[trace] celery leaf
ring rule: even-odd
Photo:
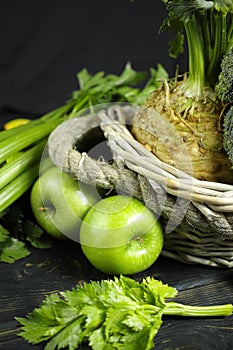
[[[6,229],[0,224],[0,243],[5,241],[9,236],[9,231]]]
[[[16,260],[21,259],[29,255],[30,255],[30,251],[26,248],[24,243],[12,237],[8,237],[8,238],[1,242],[0,243],[0,262],[10,263],[14,263]]]
[[[43,230],[36,224],[29,220],[26,220],[22,225],[22,231],[25,236],[26,236],[26,240],[30,242],[33,247],[42,249],[46,248],[50,248],[52,245],[52,239],[47,235],[45,235]]]
[[[4,227],[0,224],[0,262],[9,263],[13,263],[17,260],[25,257],[29,255],[30,251],[26,248],[24,243],[20,241],[16,238],[10,236],[10,232]]]

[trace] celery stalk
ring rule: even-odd
[[[20,151],[29,146],[35,142],[40,140],[45,137],[48,136],[51,131],[57,126],[61,123],[61,120],[56,120],[52,121],[48,121],[47,123],[43,123],[40,125],[35,126],[35,127],[30,129],[30,132],[28,129],[18,133],[0,142],[0,163],[4,162],[8,157],[17,152]]]
[[[202,317],[206,317],[219,316],[219,317],[232,315],[233,310],[233,305],[231,304],[218,305],[204,306],[196,306],[182,304],[175,302],[168,302],[164,310],[164,314],[169,315],[183,316]]]
[[[10,137],[18,135],[20,132],[31,129],[38,125],[42,125],[42,123],[44,123],[55,120],[60,120],[61,123],[65,118],[66,113],[70,112],[72,110],[74,103],[69,103],[45,114],[37,119],[33,120],[28,123],[24,125],[19,126],[19,127],[8,130],[2,130],[0,133],[0,142],[6,139],[9,139]]]
[[[30,166],[35,163],[37,162],[38,163],[41,157],[42,152],[46,144],[47,139],[37,144],[31,148],[24,152],[19,153],[17,157],[14,159],[0,168],[0,189],[1,189],[8,184],[24,171]]]
[[[39,165],[38,163],[33,166],[29,168],[20,175],[17,177],[0,191],[0,213],[4,211],[6,209],[19,198],[28,190],[37,178],[39,173]]]

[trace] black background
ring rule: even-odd
[[[127,61],[131,63],[135,70],[147,70],[151,67],[156,67],[158,63],[162,63],[171,76],[174,73],[178,63],[181,71],[186,69],[183,54],[177,60],[171,59],[168,52],[168,43],[173,34],[167,31],[162,33],[158,31],[167,13],[164,4],[157,0],[137,0],[133,3],[129,0],[108,1],[108,0],[90,1],[70,0],[62,1],[48,0],[32,1],[26,0],[1,2],[0,19],[0,106],[1,114],[14,112],[26,114],[40,115],[61,105],[69,98],[73,90],[78,88],[76,75],[84,66],[92,73],[103,70],[107,73],[121,73]]]

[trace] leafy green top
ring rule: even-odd
[[[77,75],[79,85],[79,89],[73,92],[71,99],[71,101],[74,101],[77,105],[69,116],[70,118],[76,113],[80,103],[84,103],[84,108],[89,105],[89,107],[110,102],[127,102],[135,104],[142,104],[151,92],[156,89],[161,85],[160,78],[167,78],[168,74],[161,64],[157,64],[157,69],[151,68],[149,72],[144,71],[140,72],[134,70],[129,62],[128,62],[120,75],[112,74],[106,74],[102,71],[92,74],[89,73],[86,68],[82,69]]]
[[[124,276],[112,280],[103,280],[99,282],[94,281],[78,286],[73,290],[49,295],[42,303],[40,307],[35,309],[25,318],[15,318],[22,325],[22,331],[19,335],[34,344],[46,341],[45,350],[51,350],[67,348],[71,350],[79,349],[79,345],[88,344],[94,350],[120,349],[131,350],[148,350],[154,347],[153,340],[162,323],[162,314],[189,316],[220,316],[232,314],[232,305],[212,306],[189,306],[166,300],[176,296],[177,290],[150,277],[143,279],[141,283]]]
[[[215,88],[221,68],[220,67],[223,56],[233,45],[233,2],[230,0],[216,0],[212,1],[206,0],[162,0],[168,10],[168,17],[161,26],[161,30],[167,29],[172,29],[176,31],[176,35],[170,44],[170,56],[175,57],[183,51],[184,39],[186,33],[189,58],[189,76],[183,87],[186,94],[192,96],[201,96],[203,92],[203,88],[208,87]]]

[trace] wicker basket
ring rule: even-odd
[[[117,193],[125,193],[136,197],[144,202],[162,222],[165,240],[162,255],[190,264],[200,264],[218,267],[233,267],[233,185],[212,182],[200,181],[169,165],[162,162],[142,145],[135,140],[127,127],[137,111],[137,107],[116,104],[108,106],[95,113],[68,120],[55,129],[50,136],[48,144],[49,154],[53,162],[64,171],[83,182],[111,190],[117,190]],[[102,144],[103,155],[100,150],[94,155],[88,151]],[[106,149],[110,150],[112,161],[106,160]]]

